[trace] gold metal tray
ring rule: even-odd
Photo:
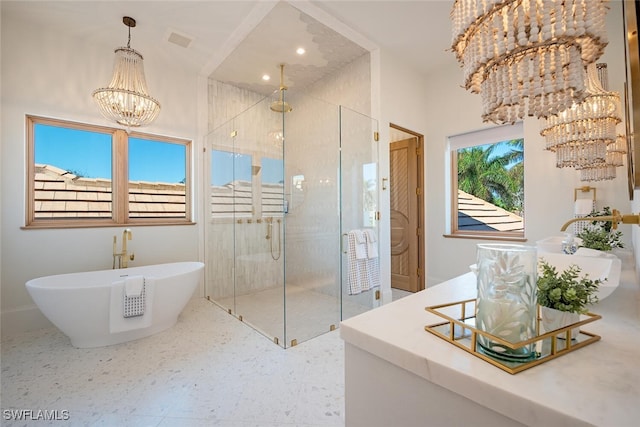
[[[600,340],[600,336],[585,331],[580,329],[576,338],[570,339],[571,330],[600,319],[600,315],[589,313],[582,315],[580,321],[552,331],[540,333],[541,318],[539,307],[536,326],[537,336],[514,344],[488,333],[475,328],[475,310],[476,298],[462,301],[426,307],[426,311],[441,317],[443,321],[425,326],[425,330],[511,374],[515,374],[553,359],[566,354]],[[535,342],[535,355],[531,360],[523,362],[513,362],[497,359],[483,353],[476,344],[478,335],[484,336],[511,349],[518,349]]]

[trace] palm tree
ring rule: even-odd
[[[509,167],[508,171],[511,183],[511,192],[513,199],[513,206],[510,210],[516,213],[520,216],[524,216],[523,206],[524,204],[524,140],[523,138],[511,140],[506,142],[506,144],[511,150],[503,155],[509,160]]]
[[[502,156],[508,160],[510,164],[522,163],[524,159],[524,139],[520,138],[521,139],[515,139],[504,142],[511,150],[507,152]]]
[[[502,155],[495,155],[495,151],[499,144],[471,147],[458,151],[458,188],[463,191],[510,211],[522,212],[523,188],[523,139],[506,141],[511,149]]]

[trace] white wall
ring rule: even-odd
[[[468,271],[468,265],[475,263],[476,244],[487,241],[468,239],[445,238],[445,208],[447,200],[444,183],[448,176],[445,166],[449,160],[446,150],[447,136],[481,129],[491,125],[482,123],[480,116],[481,106],[481,97],[462,89],[462,72],[451,52],[443,52],[451,58],[449,63],[428,76],[424,96],[428,101],[425,117],[426,174],[427,286],[431,286],[440,282]],[[539,134],[539,120],[528,118],[524,121],[525,137],[525,235],[528,245],[535,245],[536,240],[553,235],[560,235],[559,230],[563,223],[573,217],[574,188],[587,184],[580,181],[578,172],[571,168],[560,169],[555,167],[555,154],[544,150],[544,140]],[[612,2],[607,21],[610,43],[600,61],[608,64],[610,90],[622,91],[624,72],[623,38],[620,2]],[[618,168],[616,180],[591,183],[597,190],[597,207],[609,206],[625,213],[631,211],[627,188],[626,168]],[[631,237],[631,225],[620,225],[625,241],[630,247]]]
[[[389,178],[389,125],[392,123],[420,134],[426,135],[428,131],[427,115],[429,111],[429,104],[434,100],[428,95],[427,84],[423,75],[401,62],[392,52],[382,49],[372,56],[374,67],[379,60],[379,86],[375,86],[377,82],[375,68],[372,74],[373,90],[379,94],[380,164],[380,178]],[[390,240],[390,224],[389,220],[390,204],[389,191],[382,190],[380,194],[380,210],[382,214],[380,224],[381,268],[381,284],[384,304],[391,301]],[[437,255],[428,244],[425,251],[427,259]],[[427,209],[425,213],[427,233],[431,232],[429,225],[429,218],[431,214]],[[425,175],[425,182],[426,186],[425,199],[430,197],[428,180]],[[374,117],[376,115],[374,95]]]
[[[109,268],[111,264],[111,243],[113,234],[121,235],[122,228],[98,228],[55,230],[23,230],[25,206],[25,114],[34,114],[90,123],[110,125],[99,114],[90,96],[91,91],[109,81],[113,60],[113,50],[122,41],[118,39],[110,46],[95,46],[82,39],[72,39],[23,22],[5,12],[2,16],[2,74],[1,163],[1,276],[0,287],[3,335],[47,324],[25,290],[24,283],[31,278],[58,273]],[[475,259],[475,245],[479,241],[445,238],[445,146],[447,136],[486,127],[480,121],[480,97],[461,90],[462,74],[451,52],[442,52],[450,58],[450,63],[426,77],[411,69],[386,49],[372,51],[372,116],[380,118],[380,177],[388,177],[389,122],[425,135],[425,169],[426,269],[428,286],[465,272]],[[555,169],[553,155],[543,150],[537,121],[525,120],[526,156],[526,236],[530,244],[543,237],[557,233],[561,224],[572,215],[573,189],[581,185],[576,171]],[[199,120],[206,131],[206,112],[196,110],[198,104],[207,105],[202,90],[207,84],[201,77],[199,95],[196,76],[169,64],[154,62],[154,57],[145,57],[145,70],[151,93],[161,101],[163,109],[157,121],[144,131],[194,139],[195,175],[201,181],[201,141],[197,140]],[[199,258],[201,226],[135,227],[131,247],[136,253],[135,265]],[[620,3],[615,1],[609,14],[608,25],[611,43],[602,59],[609,64],[611,89],[621,91],[621,38]],[[389,230],[389,193],[381,191],[380,255],[384,302],[390,301]],[[599,206],[609,205],[627,213],[630,209],[626,188],[626,172],[620,167],[618,179],[613,182],[597,183]],[[621,228],[629,242],[631,226],[626,225]],[[134,46],[144,53],[146,46]],[[200,213],[198,204],[193,212]]]
[[[1,233],[2,237],[1,302],[3,336],[48,325],[26,291],[25,282],[32,278],[54,274],[112,268],[112,236],[117,235],[120,244],[123,227],[101,228],[30,230],[21,229],[25,220],[25,113],[95,124],[112,126],[100,114],[91,97],[91,92],[109,82],[113,65],[113,49],[118,46],[97,46],[81,39],[73,39],[20,20],[5,11],[2,15],[2,115],[1,145],[2,149],[1,194],[2,216]],[[151,94],[162,102],[162,110],[155,124],[140,130],[146,132],[192,139],[196,158],[194,176],[200,175],[200,143],[197,139],[197,112],[196,75],[177,68],[172,64],[156,63],[152,57],[145,57],[145,71]],[[133,227],[133,239],[129,245],[137,256],[131,266],[174,261],[199,259],[198,237],[201,233],[199,225],[164,227]],[[144,46],[134,46],[144,53]]]

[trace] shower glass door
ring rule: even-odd
[[[212,299],[239,319],[281,345],[284,338],[284,297],[283,202],[284,198],[283,173],[282,116],[270,110],[271,97],[266,97],[214,131],[208,140],[211,153],[211,193],[212,211],[211,224],[208,239],[209,259],[208,268]]]
[[[353,230],[370,230],[376,250],[378,230],[377,214],[378,149],[373,137],[378,122],[365,115],[306,95],[291,95],[286,91],[262,99],[213,131],[207,141],[210,176],[209,195],[209,220],[206,227],[207,296],[224,309],[283,347],[290,347],[337,328],[341,320],[363,312],[377,305],[376,292],[379,279],[378,260],[370,247],[366,261],[368,282],[355,293],[349,281],[349,258],[346,252],[346,235]],[[283,99],[293,108],[282,112]]]
[[[207,136],[207,143],[206,170],[210,171],[209,182],[207,189],[207,222],[205,228],[206,276],[205,293],[207,297],[231,313],[235,311],[235,278],[234,274],[235,258],[235,241],[234,237],[236,209],[234,184],[235,180],[236,155],[232,133],[235,127],[233,119],[216,129]]]
[[[340,107],[340,142],[341,162],[340,209],[342,242],[341,261],[342,305],[341,309],[343,320],[364,312],[380,304],[379,283],[379,260],[378,181],[378,166],[379,156],[378,143],[373,136],[378,132],[377,120],[345,107]],[[366,233],[365,251],[361,252],[363,258],[357,258],[349,249],[349,233],[357,231]],[[357,270],[362,274],[353,274],[352,270]]]
[[[287,206],[285,217],[285,267],[286,347],[292,346],[337,328],[341,319],[340,304],[340,138],[339,106],[310,97],[284,93],[293,110],[284,116],[285,202]]]

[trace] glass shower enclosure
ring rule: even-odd
[[[278,91],[256,103],[242,113],[218,127],[207,136],[207,169],[209,176],[205,248],[206,264],[206,294],[208,298],[279,345],[286,348],[337,328],[341,320],[371,309],[380,300],[376,289],[355,294],[348,285],[348,266],[347,235],[350,230],[368,229],[378,236],[378,145],[374,138],[378,123],[366,115],[307,96],[297,96]],[[277,104],[285,101],[292,106],[292,111],[281,111]]]

